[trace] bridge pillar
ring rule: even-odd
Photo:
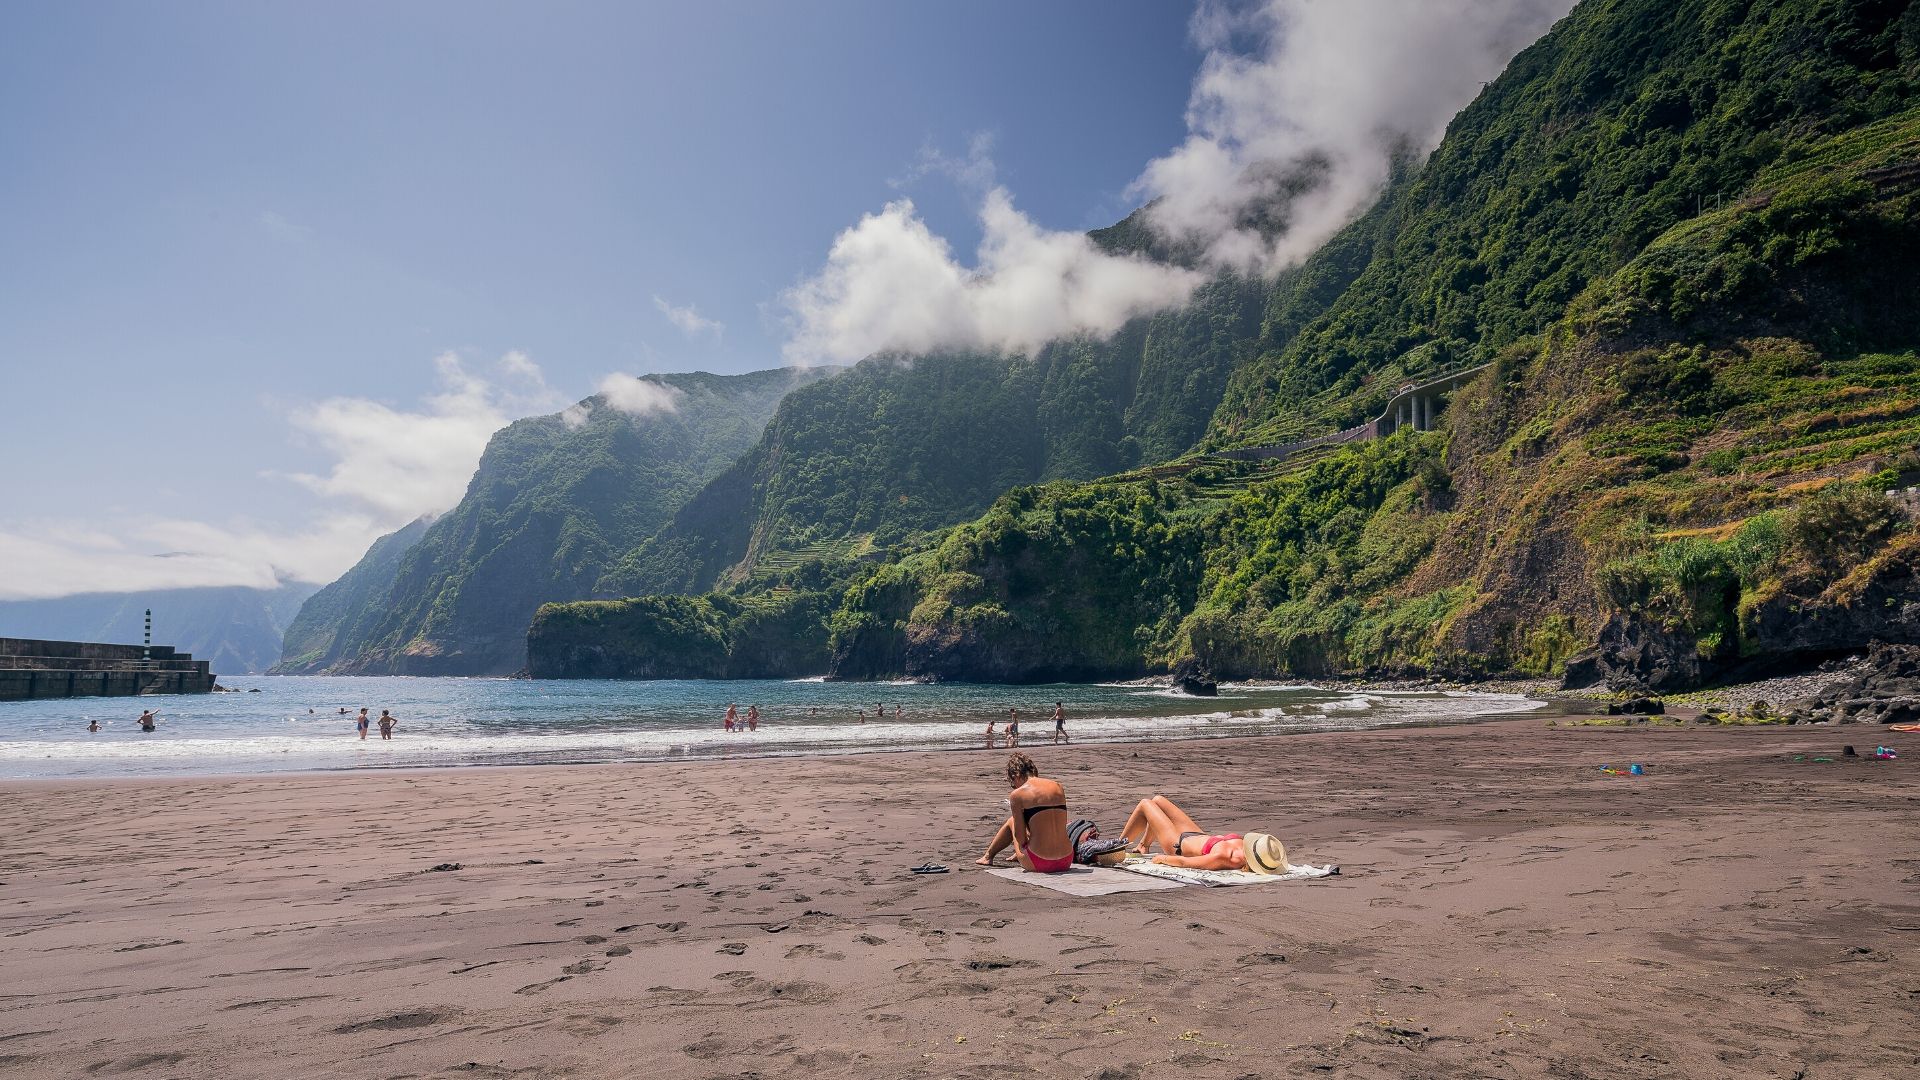
[[[1421,413],[1420,431],[1431,431],[1433,427],[1433,399],[1429,396],[1424,396],[1419,399],[1419,405]]]

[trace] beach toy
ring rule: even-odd
[[[1630,765],[1629,770],[1630,774],[1636,776],[1644,775],[1644,769],[1642,765],[1637,763]]]
[[[1876,746],[1873,756],[1874,760],[1897,760],[1897,752],[1890,747],[1882,746]]]

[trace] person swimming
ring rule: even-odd
[[[1011,846],[1020,867],[1034,873],[1062,873],[1074,866],[1074,847],[1068,836],[1067,794],[1059,783],[1041,777],[1033,760],[1027,754],[1015,752],[1007,759],[1006,776],[1013,789],[1007,800],[1009,816],[996,833],[978,864],[989,867],[999,852]]]
[[[1164,796],[1155,795],[1138,802],[1121,834],[1136,845],[1136,854],[1146,855],[1155,843],[1162,851],[1152,859],[1155,863],[1201,870],[1247,870],[1261,874],[1283,874],[1290,868],[1283,844],[1274,836],[1260,832],[1210,834],[1180,808]]]

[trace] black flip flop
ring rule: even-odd
[[[927,863],[910,868],[910,872],[917,875],[932,874],[943,874],[949,872],[949,868],[943,865],[931,863]]]

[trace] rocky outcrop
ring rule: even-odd
[[[1920,723],[1920,645],[1878,645],[1871,650],[1865,664],[1846,680],[1829,686],[1796,709],[1796,717],[1831,720],[1841,722]]]
[[[1677,691],[1699,685],[1707,671],[1699,652],[1696,641],[1688,634],[1667,629],[1656,622],[1633,615],[1616,612],[1603,627],[1597,646],[1568,660],[1563,689],[1584,689],[1603,685],[1611,691],[1644,693]]]
[[[1884,552],[1835,583],[1821,589],[1785,590],[1754,607],[1743,627],[1743,653],[1748,656],[1775,657],[1812,654],[1832,654],[1863,648],[1875,642],[1920,644],[1920,533],[1908,533],[1896,539]]]
[[[1191,696],[1218,696],[1218,686],[1211,674],[1199,660],[1190,657],[1177,662],[1171,672],[1174,687]]]

